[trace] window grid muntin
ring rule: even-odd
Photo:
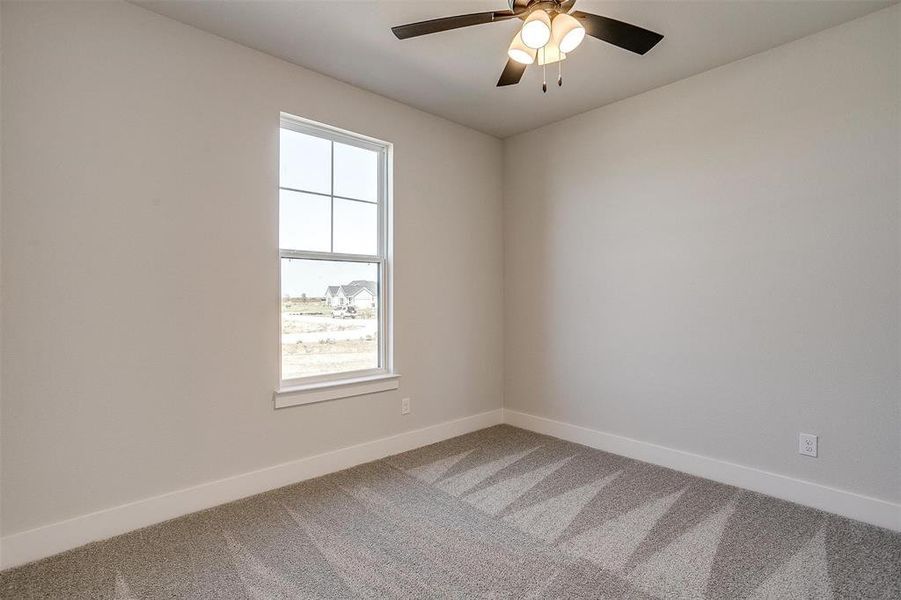
[[[292,192],[301,193],[326,197],[333,197],[337,199],[370,204],[379,204],[378,200],[374,201],[360,199],[343,196],[336,194],[327,194],[320,192],[316,192],[304,189],[294,188],[287,186],[279,186],[279,189]]]

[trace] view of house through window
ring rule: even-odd
[[[280,133],[280,214],[279,224],[281,275],[281,378],[283,383],[324,380],[376,373],[386,370],[385,318],[383,309],[385,301],[386,236],[385,200],[386,148],[378,144],[283,117]]]

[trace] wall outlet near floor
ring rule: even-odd
[[[817,457],[818,449],[818,436],[804,433],[799,433],[799,453],[806,456]]]
[[[401,401],[401,413],[402,415],[406,415],[410,413],[410,398],[403,398]]]

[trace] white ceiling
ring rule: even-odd
[[[540,67],[530,67],[519,85],[496,89],[495,84],[506,60],[506,48],[521,22],[515,19],[399,41],[391,33],[390,26],[450,15],[507,8],[505,0],[476,0],[302,1],[246,0],[210,1],[133,0],[145,8],[294,63],[498,137],[506,137],[673,82],[867,14],[898,1],[855,0],[621,1],[578,0],[575,8],[627,21],[666,35],[646,56],[638,56],[590,37],[566,59],[564,87],[555,87],[556,69],[548,74],[549,92],[542,95]]]

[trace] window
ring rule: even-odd
[[[390,286],[388,256],[388,144],[282,114],[280,132],[279,206],[280,316],[280,391],[290,393],[358,383],[368,383],[362,394],[373,390],[370,382],[391,376],[388,306]],[[353,390],[331,396],[354,395]]]

